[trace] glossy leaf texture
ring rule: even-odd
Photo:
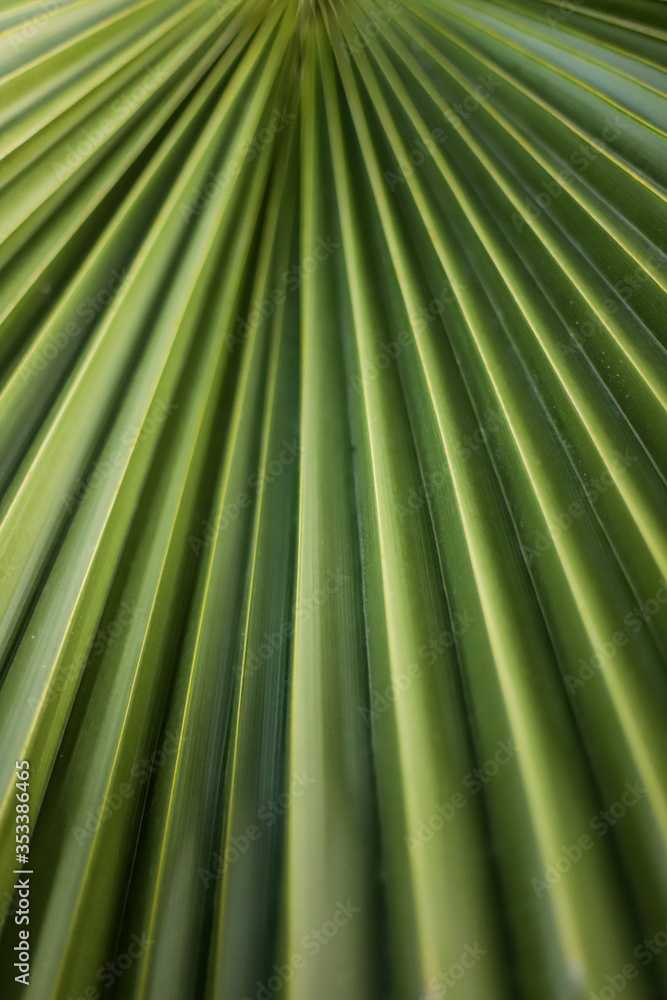
[[[667,10],[665,0],[26,0],[0,10],[0,962],[3,997],[33,1000],[570,1000],[659,1000],[667,994]]]

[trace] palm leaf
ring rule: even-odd
[[[667,988],[667,733],[667,586],[666,453],[667,25],[663,0],[390,0],[82,1],[41,4],[27,0],[0,11],[0,211],[0,778],[0,898],[3,996],[285,1000],[434,997],[658,1000]],[[17,778],[17,762],[29,761],[29,849],[17,849]],[[30,885],[29,974],[21,967],[21,854]]]

